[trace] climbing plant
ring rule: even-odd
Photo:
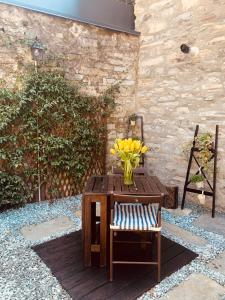
[[[74,181],[80,182],[91,166],[93,161],[105,154],[106,132],[106,118],[115,107],[115,98],[120,89],[118,85],[112,86],[99,96],[91,96],[81,92],[78,86],[68,81],[63,74],[57,72],[37,70],[26,75],[22,82],[22,88],[9,90],[4,88],[0,88],[0,166],[1,170],[0,183],[0,190],[4,189],[6,180],[12,186],[17,187],[21,185],[21,189],[11,189],[11,195],[9,188],[7,199],[18,203],[18,198],[22,201],[32,199],[34,192],[44,184],[50,185],[48,191],[53,199],[57,194],[57,178],[54,174],[65,173]],[[0,193],[0,205],[6,202],[4,196]]]

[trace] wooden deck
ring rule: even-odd
[[[109,299],[122,300],[135,299],[142,294],[156,285],[156,276],[154,267],[144,266],[121,265],[115,267],[115,278],[114,282],[110,283],[107,278],[107,272],[106,268],[93,267],[91,268],[83,268],[83,262],[82,251],[81,230],[68,235],[45,243],[32,248],[50,269],[55,277],[56,277],[63,287],[73,299],[90,299],[94,300]],[[196,254],[164,237],[162,237],[162,279],[171,274],[198,256]],[[126,253],[133,252],[126,250]]]

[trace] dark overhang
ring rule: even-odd
[[[135,31],[135,21],[134,10],[133,6],[130,1],[124,0],[17,0],[6,0],[2,1],[0,0],[0,3],[8,4],[28,9],[34,11],[78,21],[83,23],[90,24],[100,27],[105,28],[116,31],[125,32],[131,34],[137,35],[140,33]]]

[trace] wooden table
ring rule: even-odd
[[[93,176],[89,178],[83,195],[82,206],[82,219],[84,259],[85,266],[91,266],[91,257],[92,253],[96,252],[100,253],[100,266],[105,266],[107,258],[107,246],[109,222],[109,196],[113,193],[130,195],[134,194],[141,195],[158,195],[163,193],[166,197],[168,194],[166,189],[156,176],[141,175],[134,177],[134,185],[130,186],[124,185],[123,179],[122,175],[116,174],[118,175],[98,176]],[[96,203],[100,203],[100,233],[96,234]]]

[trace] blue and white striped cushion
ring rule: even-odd
[[[115,203],[114,208],[114,214],[113,227],[118,229],[133,230],[150,230],[154,227],[157,227],[157,217],[158,205],[150,204],[146,205],[129,203],[129,204],[120,203]]]

